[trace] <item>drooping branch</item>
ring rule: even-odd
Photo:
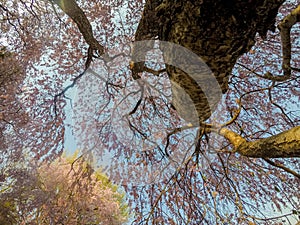
[[[244,138],[235,132],[230,130],[227,128],[220,128],[219,134],[223,136],[233,145],[236,152],[244,156],[256,158],[281,158],[300,157],[300,126],[298,126],[273,136],[255,141],[248,141]]]

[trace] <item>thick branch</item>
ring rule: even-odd
[[[104,51],[104,49],[102,45],[100,45],[93,35],[92,27],[85,14],[82,9],[78,6],[75,0],[53,0],[53,2],[57,4],[76,24],[78,27],[85,40],[92,50],[98,50],[99,54],[102,55]]]
[[[296,157],[300,157],[300,125],[291,129],[270,137],[250,142],[247,141],[242,137],[238,134],[226,128],[220,128],[222,129],[218,132],[227,139],[234,147],[236,152],[244,156],[256,158],[283,158]]]
[[[278,27],[280,31],[282,46],[283,62],[282,61],[283,76],[274,76],[269,72],[264,75],[263,78],[275,81],[284,81],[290,78],[291,74],[291,68],[290,64],[291,58],[291,46],[290,31],[293,25],[300,21],[300,5],[295,9],[288,15],[279,23]]]

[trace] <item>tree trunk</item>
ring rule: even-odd
[[[248,51],[254,44],[254,38],[257,31],[263,38],[266,34],[267,30],[274,30],[275,19],[278,9],[285,0],[231,0],[227,1],[221,0],[197,0],[193,1],[179,0],[147,0],[145,7],[144,12],[136,33],[136,41],[146,40],[158,38],[160,40],[174,43],[184,47],[192,51],[202,58],[210,68],[218,82],[219,86],[214,88],[219,88],[223,93],[227,92],[229,75],[239,56]],[[188,120],[192,116],[190,112],[191,105],[187,105],[186,97],[181,96],[187,93],[196,109],[198,116],[200,122],[209,118],[216,106],[220,97],[215,97],[213,106],[209,107],[209,100],[197,83],[190,75],[175,67],[170,65],[166,65],[167,70],[170,80],[177,86],[172,84],[173,104],[184,119]],[[133,70],[134,76],[142,70],[141,62],[134,65]],[[173,57],[174,52],[169,49],[163,49],[164,57]],[[139,49],[134,49],[133,56],[139,52]],[[173,87],[178,86],[183,89]],[[146,47],[150,49],[151,45]]]
[[[227,1],[221,0],[197,0],[193,1],[173,0],[147,0],[144,11],[135,36],[136,41],[151,40],[157,39],[180,45],[197,54],[210,68],[219,84],[221,90],[224,94],[228,88],[228,79],[232,69],[238,57],[249,50],[254,45],[254,38],[257,31],[263,38],[268,30],[274,30],[274,23],[278,9],[285,0],[231,0]],[[296,127],[287,131],[258,141],[248,142],[238,134],[226,128],[222,128],[219,133],[229,140],[234,147],[236,152],[248,157],[273,158],[300,157],[300,127]],[[198,118],[200,122],[209,118],[215,107],[210,107],[207,97],[194,79],[187,73],[171,65],[165,65],[172,84],[173,104],[181,114],[183,118],[192,118],[188,111],[192,105],[186,105],[186,99],[182,98],[182,90],[189,96],[195,106]],[[76,23],[80,31],[92,50],[97,50],[103,54],[103,48],[93,36],[92,28],[86,16],[74,0],[52,0]],[[144,61],[132,66],[133,78],[138,79],[138,73],[143,71]],[[172,50],[163,48],[164,58],[174,57]],[[144,52],[135,47],[133,51],[133,58]],[[299,6],[294,13],[294,20],[299,21]],[[141,46],[147,50],[152,49],[154,41],[150,45]],[[215,105],[219,102],[215,101]]]

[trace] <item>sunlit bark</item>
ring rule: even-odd
[[[282,62],[283,76],[275,76],[269,72],[265,74],[264,78],[274,81],[284,81],[290,78],[291,74],[291,69],[292,69],[290,64],[291,58],[291,44],[290,31],[293,25],[294,25],[298,22],[300,22],[300,6],[297,7],[297,8],[292,11],[289,15],[284,18],[278,26],[280,30],[281,37],[282,49],[283,57],[282,55],[283,60]],[[298,68],[293,68],[294,70],[298,70]]]
[[[258,158],[281,158],[296,157],[300,157],[300,126],[298,126],[273,136],[267,138],[263,138],[256,141],[247,141],[242,137],[236,133],[226,128],[222,128],[219,133],[229,140],[234,147],[236,152],[244,156]]]
[[[194,32],[182,33],[181,31],[185,26],[191,30],[192,24],[185,23],[187,18],[182,17],[185,11],[172,11],[170,7],[174,8],[179,7],[181,3],[176,3],[165,1],[147,1],[141,22],[140,23],[136,35],[136,40],[146,40],[158,38],[180,44],[200,55],[208,63],[219,82],[223,91],[227,91],[227,84],[228,74],[231,70],[238,57],[245,52],[254,44],[253,39],[256,32],[264,36],[267,30],[274,26],[274,19],[278,8],[284,1],[264,1],[253,4],[252,2],[247,4],[239,1],[223,4],[209,1],[191,3],[189,2],[185,3],[185,8],[190,9],[191,15],[194,19],[207,21],[207,17],[206,13],[202,11],[198,16],[193,14],[199,12],[191,9],[197,5],[200,9],[204,9],[209,6],[213,6],[217,9],[219,8],[223,10],[215,10],[215,17],[220,23],[209,22],[204,23],[198,32]],[[242,137],[230,130],[225,128],[221,129],[220,134],[227,138],[233,145],[238,153],[250,157],[274,158],[283,157],[300,157],[300,129],[297,127],[271,137],[252,142],[248,142]],[[84,38],[91,48],[103,54],[103,48],[94,37],[91,25],[83,11],[77,4],[75,0],[53,0],[77,25]],[[279,24],[281,31],[283,50],[283,62],[284,76],[279,79],[282,79],[290,75],[290,64],[291,50],[289,32],[290,28],[299,20],[299,15],[300,10],[299,6]],[[195,104],[202,107],[197,108],[200,117],[201,109],[206,115],[201,116],[201,120],[207,118],[210,113],[204,110],[203,103],[198,103],[207,99],[201,97],[201,88],[197,87],[193,88],[195,92],[199,91],[197,98],[193,98],[192,92],[187,90]],[[174,71],[171,67],[167,67],[170,78],[174,78]],[[186,85],[182,84],[186,79],[174,80],[186,89]],[[170,17],[177,17],[178,21],[170,25]],[[196,42],[188,42],[182,40],[189,40],[189,37],[195,37]],[[242,6],[245,8],[249,15],[245,15],[245,11],[238,10]],[[241,18],[245,24],[252,26],[242,26],[240,23]],[[213,33],[209,32],[212,26],[216,26]],[[240,37],[241,31],[248,35]],[[232,45],[232,42],[239,43],[240,46]],[[208,43],[204,49],[204,39]],[[228,35],[222,36],[221,33],[226,34],[227,31]],[[219,37],[216,37],[216,33],[220,33]],[[164,24],[161,18],[166,19]],[[253,12],[253,16],[249,16]],[[227,55],[224,59],[224,54]],[[209,54],[213,51],[212,55]]]

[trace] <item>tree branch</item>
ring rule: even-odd
[[[270,160],[271,159],[264,158],[265,161],[271,165],[276,167],[282,169],[288,173],[289,173],[298,178],[300,178],[300,174],[295,172],[295,171],[292,170],[288,168],[281,164],[276,163]]]
[[[75,0],[53,0],[53,2],[57,4],[71,19],[75,22],[83,36],[86,41],[90,46],[92,48],[99,51],[99,54],[103,54],[104,50],[104,47],[100,45],[93,35],[92,27],[84,12],[83,11],[78,5]]]
[[[83,36],[85,40],[89,46],[88,52],[88,56],[85,65],[86,69],[88,68],[92,60],[93,56],[93,50],[97,50],[99,55],[102,55],[104,52],[104,47],[101,45],[99,43],[94,36],[93,33],[92,27],[84,12],[83,11],[78,5],[75,0],[51,0],[52,2],[56,4],[74,21],[78,27],[79,30]]]
[[[282,47],[283,59],[282,66],[283,72],[283,76],[275,76],[269,72],[266,73],[263,77],[263,78],[274,81],[284,81],[290,78],[291,74],[291,69],[292,69],[290,64],[291,58],[291,46],[290,31],[292,27],[295,23],[300,22],[300,5],[295,9],[288,15],[279,23],[278,27],[280,31]]]
[[[230,130],[227,128],[221,128],[218,133],[223,136],[233,145],[235,149],[234,151],[244,156],[256,158],[281,158],[300,157],[300,126],[298,126],[273,136],[255,141],[249,142],[244,138],[235,132]]]

